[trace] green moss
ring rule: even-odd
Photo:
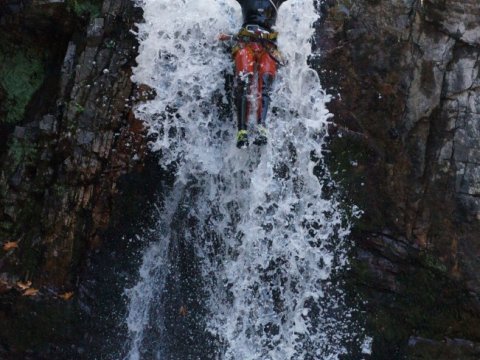
[[[405,323],[415,330],[420,336],[437,339],[441,339],[445,336],[454,337],[464,337],[474,339],[478,339],[480,335],[480,331],[475,324],[478,324],[478,320],[468,314],[468,310],[464,306],[469,295],[459,290],[460,286],[456,283],[437,271],[429,269],[422,269],[414,274],[400,278],[407,291],[400,304],[404,305],[404,309]]]
[[[71,11],[73,11],[76,15],[80,17],[84,17],[95,18],[101,16],[102,1],[90,0],[67,0],[67,5]]]
[[[107,41],[105,46],[107,46],[105,47],[109,49],[113,49],[115,48],[117,44],[116,44],[115,40],[109,40],[110,41]]]
[[[425,266],[432,269],[442,273],[446,273],[447,272],[447,268],[445,264],[437,257],[429,253],[425,253],[422,258],[424,266]]]
[[[10,230],[12,227],[13,226],[11,222],[7,221],[0,221],[0,229],[5,230]]]
[[[9,149],[9,157],[13,160],[12,164],[14,168],[21,163],[25,163],[27,165],[33,164],[37,153],[36,145],[24,140],[13,139],[10,144]]]
[[[0,62],[2,65],[0,68],[0,85],[6,93],[6,97],[5,102],[2,106],[6,115],[3,121],[9,124],[15,124],[22,120],[24,114],[27,106],[32,96],[39,88],[44,80],[45,74],[42,55],[27,47],[21,47],[4,39],[0,41]]]
[[[413,335],[433,339],[441,340],[446,337],[455,338],[467,338],[477,342],[480,337],[480,330],[477,326],[479,319],[470,313],[467,305],[469,296],[466,292],[461,290],[461,285],[450,279],[443,272],[443,267],[434,256],[424,254],[413,264],[416,271],[406,271],[399,273],[396,277],[399,287],[398,293],[385,292],[378,296],[378,291],[369,287],[378,278],[365,264],[359,261],[351,261],[353,282],[368,285],[359,288],[362,296],[369,299],[374,309],[368,319],[367,332],[375,337],[374,350],[377,359],[390,358],[395,354],[394,358],[403,358],[399,355],[405,353],[409,337]]]
[[[79,113],[83,113],[85,109],[84,108],[83,106],[77,103],[74,104],[76,112]]]

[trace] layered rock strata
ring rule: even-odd
[[[143,168],[144,141],[142,124],[133,117],[130,106],[138,99],[150,96],[148,89],[134,88],[130,78],[137,50],[137,43],[132,29],[141,16],[130,1],[25,1],[10,0],[0,3],[0,57],[4,66],[0,70],[0,157],[0,317],[2,324],[10,324],[0,330],[0,358],[41,358],[41,353],[54,354],[51,343],[58,347],[63,339],[82,336],[75,333],[75,319],[78,315],[77,287],[81,270],[85,265],[88,253],[100,247],[110,223],[113,203],[119,190],[118,183],[122,176]]]

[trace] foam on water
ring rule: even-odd
[[[235,146],[235,126],[225,82],[232,66],[230,55],[215,39],[219,33],[236,31],[241,25],[241,7],[233,0],[145,0],[143,4],[145,23],[139,25],[140,49],[133,80],[153,86],[157,93],[156,99],[137,107],[136,114],[146,122],[150,134],[154,139],[151,149],[159,153],[163,166],[174,165],[176,173],[175,184],[163,205],[156,230],[157,238],[145,251],[137,285],[127,291],[129,302],[128,326],[130,337],[126,359],[134,360],[142,358],[175,359],[175,355],[166,350],[163,304],[170,295],[165,286],[167,274],[175,273],[178,253],[172,250],[181,242],[192,249],[200,281],[203,312],[197,320],[215,340],[207,358],[248,360],[253,359],[335,359],[347,350],[344,344],[354,337],[350,311],[345,308],[343,292],[332,279],[332,274],[346,264],[345,237],[349,231],[336,201],[325,199],[318,177],[323,141],[329,116],[324,104],[329,100],[322,90],[317,73],[308,67],[307,59],[311,52],[312,25],[318,17],[312,0],[290,0],[280,8],[277,25],[280,30],[279,45],[290,63],[279,71],[272,98],[272,110],[268,120],[269,142],[266,147],[238,150]],[[157,329],[155,340],[148,329],[153,326]]]

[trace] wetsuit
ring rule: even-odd
[[[257,98],[257,123],[263,130],[270,101],[270,95],[277,68],[277,61],[271,54],[276,48],[276,33],[271,29],[276,23],[278,7],[287,0],[237,0],[241,5],[243,16],[243,27],[238,36],[239,40],[233,51],[233,55],[235,62],[236,83],[235,88],[235,102],[237,113],[239,135],[237,139],[239,146],[248,145],[247,133],[248,121],[248,116],[251,106],[248,96],[253,89],[254,70],[258,71]]]

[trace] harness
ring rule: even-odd
[[[278,36],[278,32],[270,32],[264,29],[258,25],[250,24],[242,28],[236,36],[240,38],[243,37],[250,38],[246,41],[252,41],[252,38],[259,40],[265,40],[275,42]]]

